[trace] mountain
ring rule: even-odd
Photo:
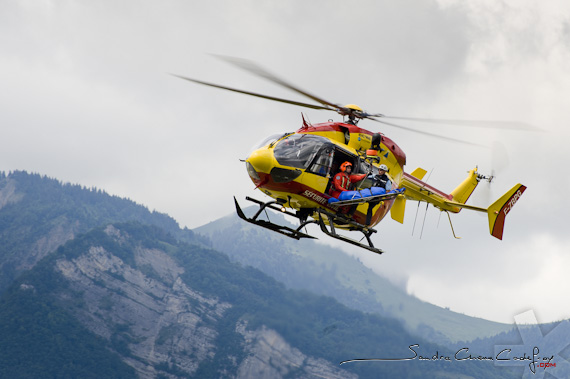
[[[74,238],[43,259],[31,270],[23,274],[5,293],[1,300],[0,325],[3,330],[0,340],[0,377],[16,377],[23,371],[31,377],[41,376],[52,352],[65,355],[56,359],[68,366],[48,369],[57,376],[73,376],[97,366],[97,361],[109,362],[117,371],[102,375],[175,378],[180,377],[231,377],[246,378],[307,377],[312,378],[403,377],[502,377],[512,375],[509,369],[500,369],[484,363],[467,362],[458,366],[443,362],[422,363],[416,360],[402,364],[395,362],[380,364],[337,364],[343,360],[362,357],[410,357],[409,346],[413,340],[423,354],[453,356],[453,351],[409,335],[397,321],[349,309],[330,298],[289,289],[256,269],[233,263],[223,254],[203,247],[180,242],[159,227],[129,223],[106,225]],[[15,315],[18,310],[24,313],[22,320]]]
[[[448,344],[460,341],[468,341],[478,338],[490,337],[513,329],[513,325],[498,323],[457,313],[419,300],[372,271],[359,261],[336,248],[309,240],[295,240],[250,224],[233,214],[193,230],[197,233],[209,237],[213,248],[226,254],[234,261],[257,268],[291,288],[308,290],[314,293],[330,296],[349,307],[366,312],[372,312],[401,320],[411,333],[441,344]],[[282,214],[271,213],[272,221],[284,225],[288,223]],[[254,207],[244,210],[252,215],[258,208]]]
[[[121,377],[157,378],[204,377],[268,378],[293,377],[321,378],[392,377],[510,377],[514,372],[509,368],[498,368],[486,362],[463,362],[456,364],[439,359],[421,360],[417,357],[453,357],[453,349],[409,333],[397,319],[351,309],[330,297],[290,288],[255,268],[231,261],[228,256],[205,245],[209,242],[192,231],[180,229],[173,219],[127,200],[110,196],[102,191],[66,184],[35,174],[16,172],[0,175],[0,261],[2,284],[0,296],[0,377]],[[416,358],[402,362],[355,362],[339,365],[340,361],[358,358],[408,358],[413,352],[409,346],[416,344]],[[291,271],[283,265],[280,270]]]
[[[131,201],[108,195],[103,191],[60,182],[54,179],[21,171],[17,171],[9,174],[0,173],[0,293],[22,272],[31,268],[45,256],[67,241],[73,239],[77,234],[86,232],[94,227],[112,222],[138,221],[146,224],[159,226],[183,240],[191,240],[195,238],[190,230],[181,230],[177,222],[169,216],[156,212],[151,212],[145,207]]]

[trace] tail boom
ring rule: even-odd
[[[411,174],[404,173],[402,184],[406,191],[404,196],[400,195],[394,204],[392,212],[392,218],[399,222],[403,222],[405,203],[406,198],[417,201],[430,203],[442,211],[457,213],[464,209],[481,212],[486,212],[488,215],[490,234],[496,238],[502,240],[503,233],[506,216],[510,211],[526,189],[526,186],[519,183],[513,187],[487,208],[465,204],[477,186],[480,179],[486,178],[478,174],[477,168],[469,171],[467,178],[449,194],[447,194],[435,188],[420,180],[426,172],[422,169],[417,169]]]

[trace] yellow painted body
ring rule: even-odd
[[[312,173],[304,169],[301,174],[290,183],[286,183],[276,188],[272,188],[260,184],[259,189],[268,196],[283,201],[285,207],[297,210],[305,208],[322,208],[336,212],[339,208],[332,204],[328,204],[327,199],[324,195],[332,177],[335,173],[330,174],[325,177]],[[403,177],[403,169],[393,154],[388,154],[379,158],[369,159],[365,154],[365,150],[370,149],[372,139],[370,135],[362,133],[350,133],[349,144],[344,143],[346,137],[344,133],[335,131],[306,132],[326,138],[340,149],[354,157],[360,156],[376,167],[384,163],[389,169],[389,176],[393,184],[393,188],[399,188]],[[252,152],[246,161],[253,166],[257,173],[269,175],[272,169],[277,168],[291,169],[291,167],[280,164],[274,156],[273,150],[278,141],[266,145]],[[356,211],[365,215],[368,210],[369,204],[365,203],[357,206]],[[389,206],[384,201],[374,207],[374,213],[378,212],[382,207],[386,208],[384,213],[388,212]],[[375,225],[383,218],[383,214],[381,218],[376,218],[371,226]],[[380,145],[384,152],[390,151],[385,145]]]
[[[367,214],[369,206],[374,206],[370,227],[378,224],[390,210],[392,219],[403,224],[407,199],[430,203],[442,211],[457,213],[464,208],[488,213],[491,235],[501,239],[505,215],[520,196],[526,187],[518,184],[489,208],[481,208],[465,204],[477,186],[479,181],[477,169],[470,170],[468,176],[449,194],[435,188],[422,181],[427,171],[421,168],[417,168],[409,174],[404,173],[402,160],[405,164],[405,155],[399,159],[394,154],[394,144],[391,149],[382,142],[380,155],[366,155],[371,146],[372,136],[364,133],[344,133],[338,130],[323,130],[311,131],[302,129],[297,133],[318,135],[327,139],[339,151],[348,157],[361,159],[376,167],[383,163],[388,167],[393,189],[398,188],[405,188],[405,192],[394,199],[381,202],[375,205],[364,202],[357,205],[353,218],[358,223]],[[282,203],[284,207],[301,210],[322,208],[334,213],[345,213],[342,208],[328,203],[330,196],[326,193],[334,172],[329,172],[327,176],[322,176],[303,169],[298,169],[280,164],[274,156],[274,149],[280,140],[268,144],[253,152],[246,161],[260,177],[256,179],[252,179],[259,189],[267,195]],[[270,182],[271,172],[275,169],[282,169],[287,172],[297,172],[298,176],[284,183]],[[311,217],[318,218],[316,211]]]
[[[477,186],[478,182],[477,177],[477,169],[470,170],[468,177],[457,187],[450,194],[446,194],[439,190],[416,178],[414,174],[423,177],[427,171],[418,168],[404,178],[402,185],[406,190],[405,194],[406,198],[430,203],[442,210],[457,213],[462,209],[453,203],[464,204]]]

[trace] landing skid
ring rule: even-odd
[[[317,223],[313,220],[307,221],[305,216],[304,218],[288,211],[283,211],[281,207],[281,203],[277,201],[263,202],[246,196],[246,200],[252,201],[260,206],[260,208],[253,217],[249,218],[242,211],[235,197],[234,198],[237,213],[240,218],[248,222],[298,240],[304,238],[316,239],[317,238],[300,231],[305,226],[312,223]],[[257,219],[266,208],[269,208],[296,218],[300,220],[300,226],[296,229],[276,224],[269,221]]]
[[[283,203],[278,201],[263,202],[249,197],[245,199],[259,205],[260,209],[250,218],[245,215],[234,196],[235,205],[237,213],[240,218],[255,225],[268,229],[297,240],[303,238],[318,239],[300,231],[307,225],[313,223],[319,224],[322,232],[331,237],[363,248],[378,254],[382,254],[383,250],[374,247],[370,237],[376,230],[339,215],[334,214],[322,209],[316,209],[318,216],[318,220],[307,220],[308,213],[294,213],[287,211],[283,211]],[[295,229],[290,227],[276,224],[269,221],[257,219],[266,208],[272,209],[296,218],[300,221],[300,226]],[[349,230],[362,232],[366,238],[367,244],[362,243],[342,235],[336,233],[335,225],[340,226]],[[328,223],[328,228],[324,221],[326,216]]]
[[[341,216],[333,214],[318,208],[319,218],[318,222],[322,232],[333,238],[355,245],[378,254],[384,253],[381,249],[374,247],[370,237],[372,234],[377,232],[376,230]],[[344,227],[352,231],[358,231],[362,232],[367,241],[368,244],[364,244],[360,242],[336,233],[335,224],[338,226],[342,225]],[[328,219],[329,229],[324,222],[324,217]]]

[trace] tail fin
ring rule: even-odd
[[[478,177],[477,168],[469,171],[469,176],[456,188],[451,192],[454,201],[458,203],[465,204],[477,186],[478,184]]]
[[[526,189],[525,185],[517,184],[500,198],[491,205],[487,210],[491,235],[501,240],[502,240],[504,224],[506,216]]]

